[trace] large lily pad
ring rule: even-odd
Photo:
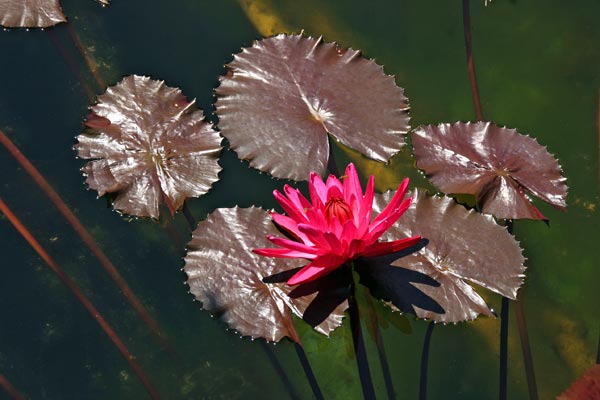
[[[433,197],[416,190],[411,206],[397,223],[387,231],[382,239],[414,235],[418,232],[429,243],[418,252],[360,260],[361,281],[371,288],[373,294],[389,302],[402,311],[412,311],[419,317],[432,319],[437,322],[457,322],[476,318],[480,314],[490,316],[494,315],[484,300],[467,282],[471,282],[512,299],[516,299],[517,291],[523,282],[524,260],[520,246],[506,228],[496,224],[493,218],[464,208],[449,197]],[[376,196],[374,210],[380,212],[390,200],[391,192]],[[408,289],[407,282],[422,293],[417,293]]]
[[[216,315],[230,327],[243,335],[263,338],[270,341],[278,341],[286,336],[299,341],[293,326],[292,312],[304,318],[322,333],[327,334],[340,325],[347,305],[347,294],[343,290],[346,281],[344,275],[336,274],[313,283],[294,287],[289,286],[284,282],[308,261],[301,259],[278,259],[260,256],[252,252],[253,247],[264,247],[270,244],[266,236],[279,233],[267,212],[259,208],[236,208],[218,209],[198,225],[188,246],[184,269],[187,274],[190,291],[202,304],[205,309]]]
[[[181,207],[186,197],[196,197],[206,193],[217,179],[220,168],[218,158],[221,148],[221,137],[204,118],[203,112],[195,107],[195,101],[188,102],[180,89],[166,86],[164,82],[140,76],[132,75],[125,78],[115,86],[109,87],[105,94],[98,96],[98,103],[91,107],[92,112],[86,121],[87,130],[77,137],[78,143],[75,147],[80,158],[93,159],[82,168],[90,188],[97,190],[100,196],[110,192],[118,193],[112,205],[117,210],[136,216],[149,216],[158,219],[160,203],[164,202],[173,212]]]
[[[361,56],[359,51],[339,48],[336,44],[302,36],[281,34],[258,42],[234,56],[234,60],[227,65],[229,73],[221,78],[221,83],[216,92],[218,96],[216,110],[220,119],[219,128],[241,158],[249,160],[251,165],[276,177],[303,180],[314,170],[321,176],[325,174],[329,152],[328,133],[344,144],[375,160],[386,161],[401,149],[408,126],[408,101],[392,77],[385,74],[381,66]]]
[[[66,18],[62,11],[61,7],[58,0],[0,0],[0,25],[6,27],[43,28],[52,26],[62,22],[66,22]]]
[[[455,123],[421,127],[414,131],[412,139],[417,166],[425,171],[436,186],[446,193],[463,193],[474,194],[482,205],[482,211],[500,218],[512,219],[516,218],[547,219],[532,203],[527,196],[527,191],[563,211],[566,207],[567,186],[558,161],[550,153],[533,138],[520,134],[514,129],[502,128],[488,122],[466,123]]]

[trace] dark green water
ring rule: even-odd
[[[0,129],[8,135],[70,205],[169,336],[180,357],[176,360],[166,355],[65,220],[9,154],[0,147],[0,195],[60,265],[73,277],[118,332],[165,399],[289,398],[289,393],[272,367],[260,343],[240,338],[201,310],[186,290],[181,252],[162,225],[148,220],[126,220],[85,187],[72,147],[89,103],[82,81],[100,94],[70,39],[65,24],[48,31],[0,31]],[[596,1],[549,1],[495,0],[486,8],[482,1],[472,1],[473,46],[485,118],[533,136],[559,158],[570,187],[567,214],[538,203],[551,222],[550,227],[538,222],[518,221],[514,230],[526,252],[528,271],[523,293],[541,399],[553,398],[594,362],[600,318],[598,234],[598,99],[600,83],[600,3]],[[292,31],[300,31],[364,51],[364,55],[377,59],[406,91],[411,103],[411,126],[475,119],[466,66],[460,1],[272,1],[238,2],[231,0],[162,2],[120,1],[105,9],[90,1],[62,0],[63,9],[73,27],[100,66],[100,74],[111,85],[130,73],[148,75],[179,87],[203,109],[212,111],[213,89],[231,55],[261,36],[266,21]],[[144,399],[146,390],[96,323],[4,218],[0,218],[0,372],[31,399]],[[474,322],[435,328],[430,356],[429,399],[485,399],[498,397],[498,320],[480,318]],[[310,360],[326,398],[361,398],[347,322],[327,340],[297,324]],[[274,207],[271,190],[282,185],[248,168],[232,151],[224,151],[221,162],[225,170],[209,196],[189,202],[198,219],[217,207],[258,205]],[[398,398],[417,399],[421,350],[427,324],[409,317],[389,316],[396,323],[383,330],[385,346]],[[509,399],[528,397],[516,325],[511,319],[509,342]],[[312,397],[291,343],[284,341],[272,347],[301,398]],[[425,185],[405,151],[387,169],[379,189],[391,187],[408,174],[416,185]],[[372,339],[367,342],[377,394],[386,397]],[[189,238],[182,215],[174,221],[184,244]],[[245,12],[257,9],[271,17],[259,24]],[[373,170],[373,163],[358,162],[363,174]],[[489,303],[499,310],[499,296],[488,295]],[[343,152],[337,152],[341,163],[348,160]],[[61,43],[68,56],[61,53],[55,42]]]

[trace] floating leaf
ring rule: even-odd
[[[600,399],[600,365],[598,364],[593,366],[589,369],[570,386],[567,390],[557,397],[557,400],[587,400]]]
[[[321,333],[327,334],[341,324],[344,312],[347,307],[346,295],[340,287],[345,281],[336,273],[315,283],[291,287],[283,283],[308,261],[300,259],[277,259],[259,256],[251,251],[254,247],[269,246],[267,235],[279,234],[271,220],[271,216],[264,210],[257,208],[236,208],[218,209],[198,225],[188,246],[184,269],[187,274],[191,293],[203,304],[203,308],[217,315],[232,328],[244,335],[264,338],[270,341],[278,341],[286,336],[298,341],[293,325],[291,311],[306,318]]]
[[[401,88],[396,86],[393,77],[386,75],[381,66],[362,57],[359,51],[339,48],[336,44],[302,36],[281,34],[255,43],[252,47],[243,49],[228,66],[230,72],[221,78],[221,83],[216,92],[218,96],[216,110],[220,119],[219,128],[241,158],[250,160],[250,165],[277,177],[303,180],[314,170],[321,176],[325,174],[329,152],[328,133],[344,144],[375,160],[386,161],[401,149],[408,126],[408,102]]]
[[[58,0],[0,0],[0,25],[6,27],[43,28],[52,26],[62,22],[66,22],[66,18],[62,11],[61,7]]]
[[[500,218],[510,219],[515,218],[547,219],[531,202],[526,193],[527,191],[563,211],[566,207],[567,186],[560,167],[556,159],[533,138],[519,134],[515,129],[502,128],[488,122],[466,123],[432,125],[419,128],[413,132],[412,140],[417,166],[425,171],[436,186],[446,193],[461,193],[474,194],[483,206],[482,211]]]
[[[206,193],[218,178],[219,170],[218,159],[221,137],[204,119],[203,112],[195,108],[195,101],[188,102],[180,89],[166,86],[164,81],[133,75],[125,78],[115,86],[109,87],[105,94],[98,96],[98,104],[94,105],[86,123],[88,129],[77,137],[78,143],[75,147],[80,157],[94,160],[87,163],[82,169],[89,187],[98,191],[100,196],[108,192],[116,192],[117,196],[113,203],[113,208],[132,215],[158,218],[160,202],[165,202],[172,212],[180,208],[187,197],[196,197]]]
[[[496,224],[492,217],[466,209],[448,197],[432,197],[415,190],[413,203],[400,220],[383,236],[382,240],[419,234],[429,242],[418,252],[401,257],[384,257],[360,260],[361,279],[372,290],[373,294],[387,301],[403,311],[412,311],[419,317],[432,319],[438,322],[457,322],[476,318],[478,314],[493,315],[486,303],[466,281],[472,282],[514,300],[523,281],[525,267],[521,249],[513,236],[508,233],[507,229]],[[374,208],[379,213],[390,200],[391,191],[376,197]],[[407,290],[407,283],[423,292],[419,294]]]

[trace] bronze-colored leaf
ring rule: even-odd
[[[523,281],[524,263],[522,251],[514,237],[508,233],[507,229],[498,225],[491,216],[485,215],[466,209],[448,197],[433,197],[415,190],[413,203],[400,220],[386,232],[382,240],[419,234],[429,242],[420,251],[392,256],[360,260],[361,281],[365,281],[375,295],[393,304],[402,311],[412,311],[419,317],[432,319],[437,322],[457,322],[476,318],[478,314],[494,315],[485,302],[466,281],[472,282],[514,300]],[[374,209],[379,213],[390,200],[391,193],[387,192],[375,198]],[[406,290],[408,283],[423,293],[416,293]]]
[[[241,158],[250,160],[250,165],[277,177],[304,181],[312,170],[321,176],[325,174],[329,152],[328,133],[344,144],[375,160],[386,161],[401,149],[408,126],[408,101],[392,77],[385,74],[381,66],[361,56],[359,51],[339,48],[336,44],[302,36],[282,34],[256,42],[252,47],[243,49],[228,66],[230,72],[221,78],[221,83],[216,92],[218,96],[216,110],[220,119],[219,128]]]
[[[118,194],[112,205],[115,209],[132,215],[158,218],[160,202],[165,202],[172,212],[180,208],[187,197],[196,197],[206,193],[217,179],[220,169],[218,158],[221,148],[221,137],[204,118],[203,112],[195,107],[195,101],[188,102],[180,89],[166,86],[164,82],[140,76],[132,75],[125,78],[116,85],[108,88],[105,94],[98,96],[98,103],[90,107],[92,111],[86,123],[88,128],[77,137],[78,143],[75,147],[80,158],[93,159],[82,168],[89,187],[98,191],[100,196],[113,191]]]
[[[66,22],[66,18],[62,11],[61,7],[58,0],[0,0],[0,25],[6,27],[43,28],[52,26],[62,22]]]
[[[488,122],[458,123],[421,127],[414,131],[412,139],[417,166],[425,171],[436,186],[446,193],[464,193],[476,195],[483,206],[482,211],[500,218],[511,219],[515,218],[547,219],[530,201],[527,192],[532,194],[561,210],[566,208],[567,187],[557,160],[533,138],[520,134],[514,129],[502,128]]]
[[[204,308],[216,315],[228,325],[243,335],[264,338],[270,341],[278,341],[286,336],[298,341],[293,325],[291,310],[299,316],[303,316],[321,333],[327,334],[341,324],[347,304],[343,291],[339,291],[339,284],[345,281],[335,274],[312,285],[308,284],[295,287],[287,286],[284,282],[308,261],[301,259],[278,259],[260,256],[250,251],[256,247],[267,247],[270,243],[266,236],[279,233],[267,212],[259,208],[236,208],[218,209],[197,227],[188,246],[184,269],[187,274],[191,293],[201,302]]]
[[[567,390],[557,397],[557,400],[587,400],[600,399],[600,364],[596,364],[589,369],[570,386]]]

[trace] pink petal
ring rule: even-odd
[[[322,208],[327,201],[327,187],[323,181],[315,172],[311,172],[309,179],[308,188],[309,186],[309,192],[313,206],[313,207]]]
[[[295,236],[298,240],[303,242],[308,245],[312,244],[311,240],[304,235],[298,228],[297,221],[287,216],[286,216],[273,212],[272,211],[271,216],[274,222],[289,233],[290,235]]]
[[[313,259],[317,257],[317,255],[302,252],[288,249],[284,248],[258,248],[256,249],[252,249],[253,252],[259,255],[264,256],[280,258],[300,258]]]
[[[334,255],[325,255],[316,258],[309,264],[303,268],[289,279],[287,282],[288,285],[296,285],[313,281],[331,272],[343,264],[346,260]]]
[[[318,254],[318,249],[314,247],[306,245],[302,243],[287,239],[277,237],[270,235],[266,237],[274,244],[278,246],[306,253],[313,254]]]
[[[313,242],[314,246],[324,251],[330,251],[332,248],[324,237],[325,231],[311,225],[305,224],[299,224],[297,228]]]
[[[412,197],[408,197],[400,206],[389,213],[386,218],[379,221],[370,225],[369,232],[370,240],[376,240],[395,223],[410,206],[412,202]]]
[[[307,219],[303,209],[297,209],[293,203],[286,197],[278,191],[274,189],[273,194],[275,198],[289,217],[299,222],[302,221],[306,221]]]
[[[344,198],[347,203],[351,205],[351,199],[353,195],[357,200],[363,197],[362,189],[358,175],[354,165],[355,164],[349,163],[346,169],[343,183],[344,191]]]
[[[413,236],[415,237],[406,238],[393,241],[389,242],[377,242],[372,244],[368,246],[362,251],[361,256],[366,257],[374,257],[394,253],[415,245],[421,240],[421,236]]]
[[[373,224],[375,224],[383,219],[387,218],[389,214],[393,212],[398,206],[404,198],[409,183],[409,179],[405,178],[399,186],[398,189],[389,203],[383,211],[373,220]]]
[[[373,207],[374,191],[374,177],[375,176],[371,175],[367,183],[364,196],[361,203],[361,208],[359,214],[359,221],[366,218],[369,222],[370,220]]]
[[[292,187],[286,184],[283,189],[287,196],[290,201],[295,205],[298,210],[305,210],[312,207],[311,203],[305,198],[299,190]]]

